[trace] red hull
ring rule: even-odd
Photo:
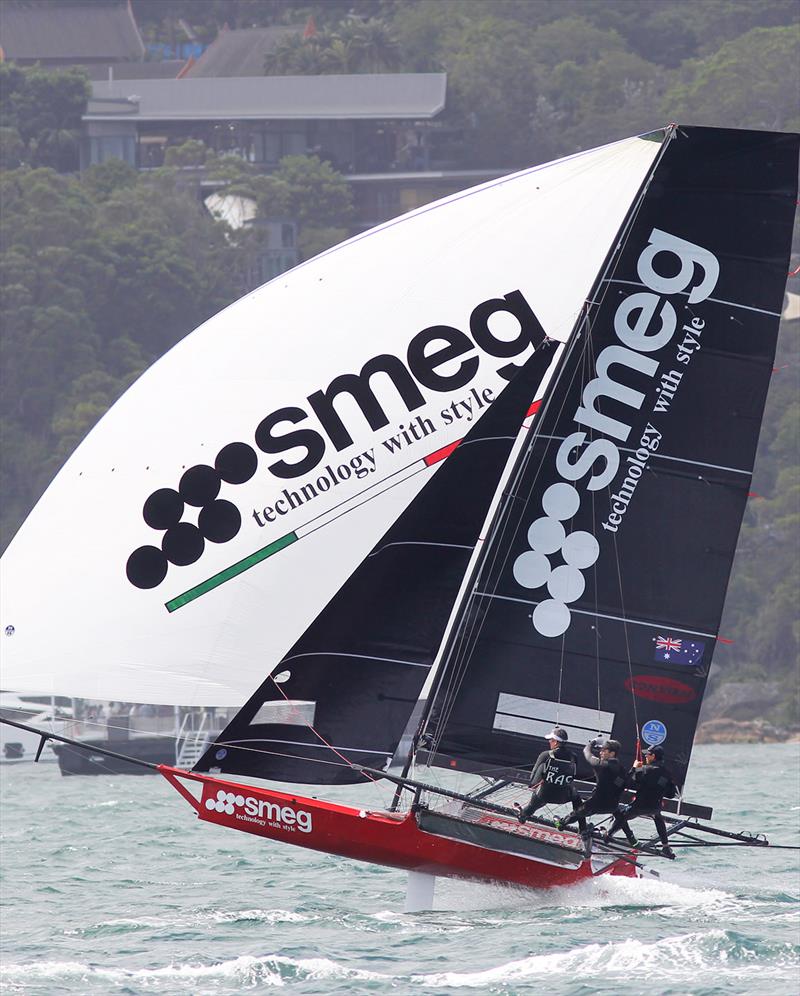
[[[416,815],[369,811],[223,780],[162,765],[158,769],[190,804],[201,820],[281,842],[367,862],[431,875],[510,883],[536,888],[571,884],[593,876],[592,861],[578,856],[579,837],[529,823],[524,829],[499,817],[488,817],[480,822],[495,829],[514,828],[514,838],[522,836],[551,847],[554,861],[515,854],[420,830]],[[604,866],[602,873],[636,877],[635,865],[620,859]],[[199,801],[183,783],[187,780],[202,783],[202,795]],[[574,864],[570,868],[556,862],[566,851]]]

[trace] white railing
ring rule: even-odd
[[[190,728],[197,714],[187,713],[184,717],[176,739],[175,750],[176,766],[188,770],[198,761],[204,752],[211,738],[211,732],[208,712],[203,710],[198,728]]]

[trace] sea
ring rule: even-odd
[[[655,860],[661,878],[602,878],[572,887],[539,892],[439,879],[433,912],[404,914],[405,873],[319,854],[201,823],[174,790],[159,776],[60,777],[56,766],[19,764],[0,771],[2,809],[0,991],[41,996],[104,994],[153,994],[198,996],[283,991],[299,994],[544,994],[548,996],[647,994],[755,994],[796,996],[800,990],[800,850],[730,847],[684,850],[675,862]],[[685,797],[714,807],[716,826],[765,832],[773,844],[800,846],[800,744],[697,746]],[[389,790],[385,787],[326,790],[324,796],[376,808]]]

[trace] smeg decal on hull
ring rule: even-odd
[[[203,802],[207,811],[234,816],[238,820],[255,823],[264,826],[269,825],[288,832],[296,830],[306,834],[313,830],[313,822],[312,815],[309,811],[285,804],[219,789],[214,796],[207,797]]]
[[[567,533],[563,522],[572,519],[580,508],[581,495],[574,484],[591,473],[584,487],[592,492],[611,487],[620,470],[621,457],[618,443],[627,443],[633,426],[597,411],[597,399],[606,396],[638,412],[642,407],[646,393],[616,382],[609,372],[613,365],[623,366],[653,380],[659,373],[662,361],[652,355],[670,344],[678,328],[677,312],[667,296],[688,293],[689,305],[704,301],[711,294],[719,278],[719,261],[710,251],[654,227],[637,261],[638,276],[648,289],[625,296],[614,314],[613,325],[619,342],[606,346],[597,358],[594,378],[587,383],[572,421],[602,435],[586,445],[587,433],[579,430],[567,435],[556,452],[555,467],[562,480],[549,485],[542,497],[543,516],[535,519],[526,532],[530,549],[517,556],[513,566],[513,577],[522,588],[534,591],[546,586],[549,597],[539,602],[532,614],[533,627],[543,636],[553,638],[564,635],[571,623],[569,604],[580,598],[586,585],[582,572],[596,563],[602,551],[598,538],[584,529]],[[648,421],[637,444],[637,451],[626,459],[625,476],[610,499],[608,512],[601,524],[603,530],[615,533],[624,525],[624,517],[650,456],[659,448],[663,434]],[[668,412],[684,372],[678,368],[661,374],[660,389],[650,417]],[[675,356],[676,365],[687,365],[699,343],[705,321],[696,316],[682,330],[684,334]],[[663,254],[676,275],[664,277],[655,270],[655,259]],[[564,563],[553,568],[549,557],[560,552]]]

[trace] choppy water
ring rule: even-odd
[[[725,848],[686,852],[674,863],[658,862],[663,880],[606,879],[539,893],[439,880],[434,913],[402,915],[405,874],[275,844],[198,822],[184,801],[161,778],[61,778],[53,766],[2,770],[2,990],[39,996],[99,994],[226,994],[284,989],[301,994],[433,993],[684,994],[736,993],[797,996],[800,976],[800,852]],[[716,806],[716,823],[734,829],[767,827],[772,841],[800,845],[800,745],[697,747],[687,796]],[[375,806],[378,800],[352,788],[325,795]]]

